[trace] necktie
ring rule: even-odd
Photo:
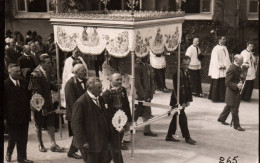
[[[96,103],[96,104],[100,109],[100,103],[99,105],[98,96],[97,98],[93,98],[93,99]]]
[[[85,90],[86,86],[85,88],[85,80],[82,80],[80,83],[84,90]]]
[[[196,47],[197,52],[197,56],[199,54],[198,47]]]
[[[18,80],[16,80],[16,87],[20,87]]]

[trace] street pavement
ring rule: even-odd
[[[180,130],[176,131],[179,136],[180,142],[166,142],[165,137],[167,133],[168,127],[172,117],[167,117],[155,122],[151,124],[152,131],[158,134],[158,137],[147,137],[143,135],[143,128],[138,129],[135,135],[134,152],[134,158],[131,158],[131,144],[129,144],[129,150],[125,151],[122,151],[125,163],[223,163],[256,163],[258,159],[259,139],[259,100],[258,96],[259,94],[258,89],[253,92],[252,102],[241,102],[239,113],[241,126],[247,130],[244,132],[240,132],[229,126],[221,125],[217,120],[218,117],[225,105],[224,103],[214,103],[206,98],[193,97],[193,101],[189,107],[185,109],[186,114],[188,118],[188,125],[192,139],[197,141],[197,145],[190,145],[186,143],[181,134]],[[32,160],[36,163],[80,163],[84,161],[80,160],[77,160],[67,157],[67,153],[54,153],[50,151],[50,141],[45,130],[43,133],[43,139],[45,143],[45,147],[48,149],[47,153],[42,153],[38,151],[38,145],[35,132],[34,121],[30,122],[29,133],[27,148],[27,153],[28,159]],[[72,139],[68,136],[67,123],[67,121],[62,130],[62,139],[61,141],[59,132],[56,133],[57,144],[64,147],[68,150]],[[169,105],[170,93],[156,92],[152,101],[152,103],[157,103],[165,105]],[[152,108],[152,114],[155,116],[167,112],[167,110],[158,108]],[[13,162],[17,162],[16,147],[12,157]],[[203,90],[208,91],[209,85],[203,83]],[[5,154],[6,154],[7,141],[5,138],[4,146]],[[231,114],[226,122],[230,123],[231,119]],[[167,82],[168,88],[171,88],[171,83]],[[142,121],[140,117],[138,121]]]

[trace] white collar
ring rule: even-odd
[[[97,100],[97,97],[94,95],[88,90],[87,91],[87,92],[92,99]]]
[[[249,51],[246,47],[246,51],[249,53],[252,53],[252,51]]]
[[[240,67],[235,61],[234,63],[235,65],[239,67]]]
[[[45,76],[46,77],[47,77],[47,73],[46,72],[42,67],[41,65],[40,67],[41,72],[42,71]]]
[[[35,52],[31,51],[32,54],[35,54]]]
[[[17,81],[19,85],[20,84],[19,81],[20,80],[15,80],[11,78],[13,77],[9,76],[11,80],[14,84],[16,87],[16,83]]]
[[[81,78],[76,77],[79,81],[80,82],[84,81],[80,79]]]
[[[24,56],[29,57],[29,55],[25,53],[24,54],[23,52]]]

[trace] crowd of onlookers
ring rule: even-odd
[[[28,85],[30,78],[31,74],[36,67],[40,64],[40,56],[43,54],[47,54],[50,56],[52,64],[53,69],[52,70],[51,79],[54,84],[57,80],[56,75],[56,49],[54,41],[54,34],[52,33],[48,36],[47,41],[48,42],[43,42],[43,39],[41,35],[40,35],[36,33],[38,32],[34,31],[33,32],[29,30],[26,34],[25,39],[24,36],[18,31],[14,31],[13,33],[9,30],[6,31],[5,37],[4,66],[4,79],[7,79],[9,75],[8,70],[8,65],[12,64],[16,64],[21,68],[22,72],[22,77],[27,83]],[[57,132],[58,129],[58,116],[57,115],[55,126]],[[54,102],[54,107],[58,106],[58,101]],[[6,128],[6,133],[8,133],[8,128]],[[61,62],[62,66],[63,62]]]
[[[41,35],[38,35],[36,31],[28,31],[25,38],[24,37],[19,31],[14,31],[14,33],[12,33],[9,29],[6,33],[5,38],[5,49],[4,58],[6,70],[5,73],[5,77],[8,77],[7,68],[10,63],[15,63],[19,64],[19,59],[22,55],[24,51],[24,45],[28,45],[30,49],[29,50],[28,55],[32,56],[34,60],[36,66],[39,65],[39,56],[42,54],[46,53],[52,57],[56,55],[56,51],[54,41],[54,36],[52,32],[48,37],[47,42],[43,42],[43,39]]]

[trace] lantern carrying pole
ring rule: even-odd
[[[61,98],[60,97],[60,74],[59,59],[59,48],[57,43],[55,43],[56,49],[56,63],[57,73],[57,77],[58,93],[58,103],[59,101],[58,109],[60,113]],[[59,114],[59,126],[60,138],[62,141],[62,114]]]

